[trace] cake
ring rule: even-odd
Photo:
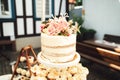
[[[76,34],[73,34],[69,36],[50,36],[43,33],[41,35],[41,55],[45,58],[51,61],[52,62],[58,62],[58,63],[62,62],[66,62],[70,61],[74,58],[76,50]]]
[[[73,60],[76,54],[76,34],[78,30],[78,25],[76,22],[74,26],[73,24],[73,21],[71,21],[73,20],[67,21],[64,16],[60,16],[62,17],[56,18],[56,17],[47,21],[48,22],[44,22],[41,26],[41,55],[40,55],[44,60],[55,63],[64,63],[69,62]]]

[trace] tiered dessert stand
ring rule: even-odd
[[[29,45],[29,46],[22,48],[18,57],[16,63],[14,67],[13,73],[11,79],[12,80],[13,80],[14,76],[17,74],[16,70],[21,62],[20,60],[23,55],[26,59],[26,63],[25,61],[26,65],[25,65],[29,71],[31,77],[32,73],[30,69],[33,64],[37,63],[37,58],[35,53],[32,47],[32,46]],[[30,54],[29,54],[31,51],[34,58],[34,60],[32,64],[29,62],[29,58]]]

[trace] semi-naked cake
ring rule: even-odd
[[[50,19],[42,24],[41,25],[41,51],[39,55],[38,56],[38,61],[39,59],[40,63],[44,63],[45,64],[49,63],[49,62],[55,64],[53,63],[58,63],[59,66],[59,63],[67,63],[72,61],[76,61],[76,63],[78,63],[80,59],[79,60],[80,56],[76,51],[76,34],[78,30],[78,25],[76,22],[73,26],[73,22],[72,20],[68,21],[67,21],[65,16],[62,16],[58,18],[54,17],[53,19]],[[70,63],[73,64],[75,63]],[[50,65],[52,64],[48,64]],[[56,67],[56,64],[55,65]]]
[[[41,55],[45,58],[51,61],[52,62],[59,62],[57,63],[62,62],[67,62],[73,60],[74,56],[75,56],[76,48],[76,34],[72,34],[69,36],[53,36],[42,33],[41,36]]]

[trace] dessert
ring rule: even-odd
[[[40,55],[37,56],[39,56],[38,59],[40,62],[40,63],[44,63],[44,65],[46,61],[49,63],[65,63],[73,61],[75,58],[76,55],[77,57],[77,58],[81,58],[79,57],[78,56],[80,55],[77,55],[76,48],[76,34],[78,30],[78,25],[76,22],[73,26],[73,22],[72,20],[68,21],[64,18],[67,18],[64,16],[62,16],[58,18],[54,17],[53,19],[50,19],[42,24],[41,27],[41,50]],[[80,62],[79,61],[78,59],[77,62],[76,63]],[[40,59],[41,58],[43,59]]]
[[[87,68],[82,66],[82,64],[78,63],[77,65],[69,67],[63,68],[60,69],[51,67],[47,67],[42,64],[36,65],[31,68],[33,70],[31,70],[33,73],[33,75],[32,75],[30,80],[87,80],[88,69]]]
[[[72,60],[75,55],[76,49],[76,34],[72,34],[68,36],[52,36],[42,33],[41,34],[41,55],[45,58],[51,61],[52,62],[66,62]]]

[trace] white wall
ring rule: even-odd
[[[40,36],[36,36],[38,37],[31,37],[21,38],[17,38],[16,41],[16,50],[18,51],[22,50],[20,49],[26,46],[30,45],[34,48],[40,48],[41,42],[40,44],[41,40],[40,42]]]
[[[10,40],[12,41],[15,40],[14,29],[14,23],[12,22],[6,22],[2,24],[3,26],[3,36],[10,36]]]
[[[86,28],[92,28],[96,30],[97,31],[96,36],[95,34],[96,39],[103,39],[103,35],[107,33],[108,34],[119,35],[120,37],[120,4],[119,0],[84,0],[85,17],[85,22],[84,24]]]

